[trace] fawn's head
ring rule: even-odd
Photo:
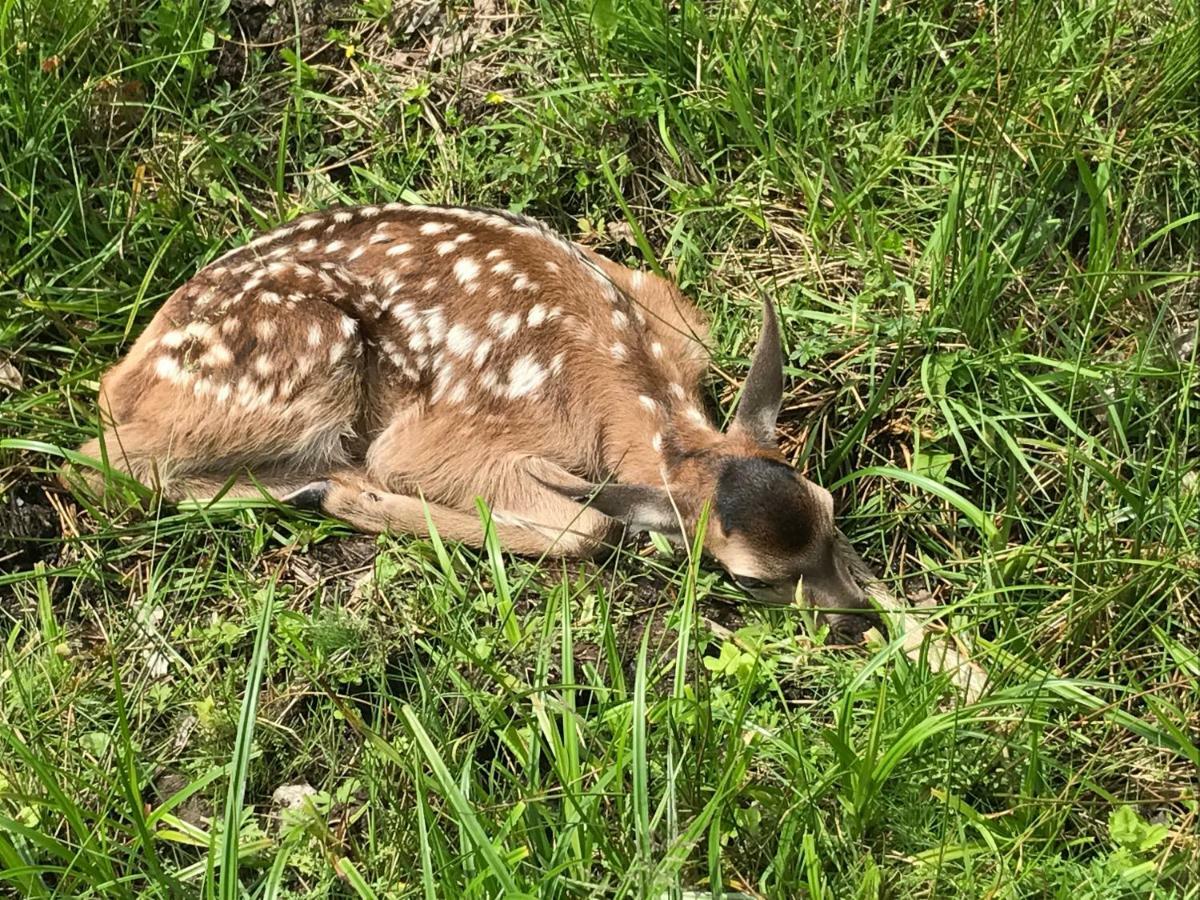
[[[777,447],[776,422],[783,395],[783,371],[778,319],[772,304],[764,304],[764,326],[735,416],[727,432],[693,447],[677,436],[673,453],[666,454],[666,487],[609,483],[595,487],[589,496],[592,506],[638,530],[654,530],[679,540],[694,528],[705,501],[711,506],[705,537],[705,549],[727,570],[737,584],[760,601],[772,603],[791,603],[798,582],[808,602],[826,609],[865,610],[865,592],[857,585],[839,551],[831,494],[790,467]],[[860,630],[862,622],[834,617],[835,627]]]

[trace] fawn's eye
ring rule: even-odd
[[[744,590],[750,591],[762,589],[769,587],[768,582],[747,576],[733,575],[732,579],[738,587]]]

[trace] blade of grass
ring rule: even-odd
[[[242,890],[239,878],[240,846],[240,827],[252,753],[259,698],[268,657],[269,639],[274,612],[274,597],[275,583],[273,579],[259,597],[261,605],[239,718],[224,809],[224,824],[219,849],[221,864],[217,889],[219,900],[239,900]]]

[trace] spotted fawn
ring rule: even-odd
[[[486,500],[501,545],[523,555],[585,556],[611,544],[623,530],[651,530],[685,541],[709,503],[704,546],[742,588],[766,601],[789,602],[801,578],[805,595],[824,608],[863,609],[865,598],[838,552],[831,494],[791,469],[776,446],[775,429],[784,386],[779,328],[773,305],[765,303],[762,333],[735,417],[726,433],[714,427],[703,410],[701,385],[708,363],[703,315],[669,280],[613,263],[523,216],[478,209],[390,204],[326,210],[293,220],[224,255],[174,291],[127,354],[100,382],[102,435],[80,451],[161,490],[167,499],[270,495],[284,502],[316,508],[364,531],[427,534],[431,524],[444,539],[479,544],[485,535],[475,498]]]

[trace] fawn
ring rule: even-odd
[[[586,556],[609,544],[623,529],[652,530],[683,541],[710,503],[705,548],[749,594],[769,602],[790,602],[801,578],[805,595],[824,608],[865,610],[866,599],[838,550],[831,494],[792,470],[776,447],[775,426],[784,388],[779,328],[773,305],[765,303],[762,332],[734,420],[724,434],[702,412],[701,382],[707,368],[704,318],[671,281],[614,263],[521,216],[481,209],[390,204],[313,212],[264,234],[205,267],[171,295],[127,355],[101,379],[102,439],[86,443],[80,451],[163,491],[167,499],[268,494],[284,502],[318,509],[361,530],[428,534],[430,521],[442,537],[480,545],[484,532],[474,498],[487,501],[500,544],[521,555]],[[861,630],[861,618],[833,615],[834,628]]]

